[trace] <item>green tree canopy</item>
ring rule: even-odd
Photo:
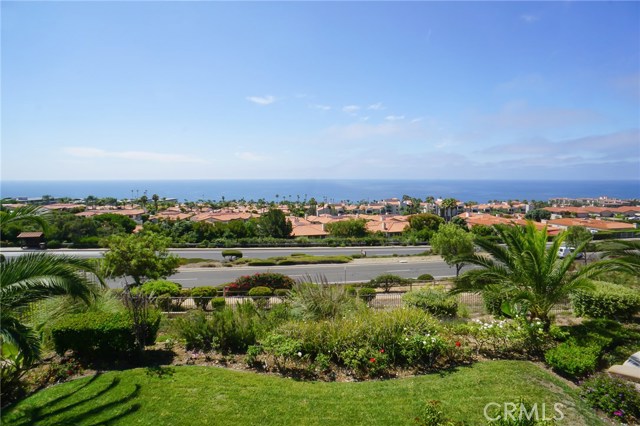
[[[421,231],[427,229],[432,231],[436,231],[444,223],[444,219],[436,215],[429,213],[421,213],[413,215],[408,218],[409,224],[408,230],[413,231]]]
[[[367,235],[366,223],[366,219],[350,219],[326,224],[326,230],[332,235],[330,236],[348,238],[359,238]]]
[[[460,271],[466,262],[462,259],[471,255],[474,251],[472,235],[461,228],[457,225],[449,223],[441,226],[431,239],[430,243],[433,251],[441,255],[447,264],[456,268],[456,278]]]
[[[551,218],[551,214],[552,213],[547,210],[541,209],[535,209],[530,211],[525,214],[525,218],[528,220],[535,220],[536,222],[540,222],[543,220],[548,220]]]
[[[261,236],[277,238],[290,238],[293,228],[291,223],[280,209],[272,208],[258,219],[258,231]]]
[[[148,279],[163,279],[175,273],[179,264],[179,257],[169,254],[168,249],[171,239],[152,233],[143,233],[145,234],[113,235],[106,240],[106,245],[110,250],[104,254],[103,265],[103,270],[106,276],[116,278],[130,276],[134,281],[134,285],[138,286]]]

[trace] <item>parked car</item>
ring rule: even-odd
[[[558,257],[562,259],[564,258],[575,251],[575,247],[569,247],[563,246],[559,248],[558,253]],[[583,254],[582,252],[579,252],[575,258],[578,259],[582,258]]]

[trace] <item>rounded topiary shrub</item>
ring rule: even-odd
[[[255,298],[272,296],[271,295],[273,294],[273,290],[271,288],[262,286],[258,286],[258,287],[251,288],[248,293],[248,296],[255,297]]]
[[[435,280],[433,276],[430,274],[423,274],[419,276],[418,276],[417,280],[422,281],[433,281]]]
[[[290,291],[285,289],[277,289],[274,291],[274,295],[277,297],[282,298],[280,299],[286,298],[290,296]]]
[[[629,319],[640,311],[640,295],[638,292],[621,285],[606,283],[597,283],[595,288],[590,290],[578,290],[571,296],[572,307],[576,316],[586,316],[594,318]]]
[[[231,261],[242,258],[243,257],[243,253],[241,251],[233,249],[222,250],[221,254],[225,259],[229,259]]]
[[[432,288],[426,288],[406,293],[401,297],[406,306],[418,308],[430,313],[435,316],[444,317],[454,317],[457,315],[458,305],[456,298],[447,293],[445,290]]]
[[[182,286],[180,284],[166,280],[152,280],[144,283],[141,288],[142,293],[148,295],[152,295],[157,296],[165,294],[171,297],[179,297],[181,290]]]
[[[205,310],[210,300],[218,295],[218,289],[214,287],[206,286],[201,287],[196,287],[191,290],[191,296],[196,306],[201,309]]]

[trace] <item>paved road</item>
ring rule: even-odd
[[[266,258],[276,256],[283,256],[295,253],[305,253],[315,255],[343,255],[360,254],[361,250],[365,250],[368,256],[386,256],[395,254],[404,255],[421,253],[430,248],[427,246],[416,246],[402,247],[388,246],[390,247],[379,247],[319,248],[315,247],[299,248],[244,248],[238,249],[244,253],[244,257],[257,258]],[[171,249],[170,252],[184,258],[201,258],[215,260],[223,260],[221,253],[223,249]],[[60,250],[45,250],[45,252],[55,254],[66,254],[81,257],[96,258],[101,257],[105,250],[101,249],[69,250],[62,249]],[[44,252],[40,250],[32,250],[10,249],[4,248],[0,250],[6,257],[12,257],[31,252]]]
[[[447,266],[439,257],[435,257],[400,259],[396,258],[386,259],[367,259],[357,260],[349,264],[333,265],[308,265],[269,267],[202,268],[182,268],[179,272],[167,279],[180,283],[185,287],[193,287],[213,285],[228,283],[240,276],[263,272],[276,272],[288,275],[295,279],[309,275],[313,277],[319,274],[324,275],[330,283],[357,282],[366,281],[382,274],[389,273],[408,278],[415,278],[427,272],[437,278],[455,275],[455,269]],[[121,287],[124,281],[110,281],[110,287]]]

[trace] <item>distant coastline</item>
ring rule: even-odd
[[[407,195],[420,198],[430,197],[452,197],[465,201],[486,202],[492,200],[546,200],[559,197],[575,198],[608,196],[623,199],[640,199],[640,180],[583,181],[483,180],[418,180],[366,179],[338,180],[326,179],[270,180],[125,180],[101,181],[0,181],[0,194],[2,198],[17,197],[39,197],[46,195],[56,197],[84,198],[89,195],[122,199],[157,194],[162,198],[175,198],[181,201],[235,199],[276,201],[281,200],[301,201],[313,197],[319,201],[336,202],[346,200],[356,201],[365,200],[372,201]]]

